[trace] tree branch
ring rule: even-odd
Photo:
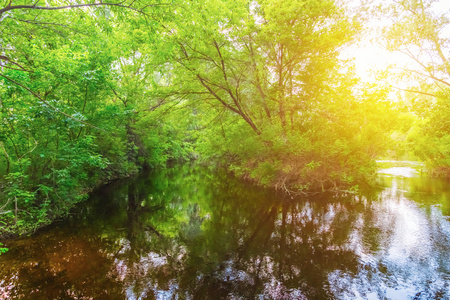
[[[12,68],[6,65],[0,65],[0,67],[5,68],[16,71],[27,72],[33,72],[31,71],[20,69]]]
[[[24,68],[24,67],[17,63],[13,61],[7,57],[3,55],[0,55],[0,60],[8,61],[9,62],[19,67],[22,71],[31,72],[33,72]]]
[[[100,128],[88,123],[78,119],[62,111],[56,107],[52,105],[42,98],[40,95],[33,91],[29,88],[10,78],[2,74],[0,74],[0,76],[17,85],[28,91],[31,94],[42,102],[46,105],[51,108],[55,111],[75,121],[90,127],[106,132],[106,130]]]
[[[164,5],[170,5],[168,4],[160,4],[146,5],[141,9],[135,8],[131,6],[135,1],[133,1],[128,5],[121,4],[124,2],[116,3],[107,3],[101,2],[81,4],[77,4],[69,5],[54,7],[44,6],[40,6],[34,5],[20,5],[10,6],[11,3],[2,9],[0,9],[0,16],[5,12],[13,10],[22,9],[45,10],[60,10],[72,8],[90,7],[99,6],[113,6],[125,8],[133,10],[140,13],[145,14],[143,10],[148,7],[152,7]]]
[[[6,204],[1,207],[0,208],[0,212],[2,212],[3,214],[3,209],[7,207],[6,206],[10,203],[11,198],[8,198],[7,202],[6,203]]]
[[[76,33],[81,34],[85,34],[81,32],[66,25],[56,23],[44,22],[36,22],[28,20],[19,19],[15,18],[11,18],[18,21],[27,23],[40,26],[44,28],[49,29],[49,28],[42,25],[47,25],[58,26],[66,28]]]
[[[421,91],[406,89],[394,86],[389,84],[391,87],[399,90],[408,92],[413,93],[425,95],[430,96],[435,98],[439,97],[437,95]]]
[[[415,73],[421,76],[429,78],[439,82],[450,87],[450,83],[449,83],[442,79],[436,77],[429,72],[429,74],[425,74],[421,72],[418,71],[405,68],[395,67],[395,69],[398,69],[407,72]]]
[[[38,142],[35,138],[35,146],[29,151],[24,154],[19,158],[18,159],[19,161],[27,155],[31,153],[36,149],[38,145]]]

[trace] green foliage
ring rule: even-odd
[[[169,115],[165,115],[157,112],[148,113],[135,123],[135,130],[142,142],[142,147],[147,151],[140,157],[143,162],[153,166],[161,166],[165,165],[167,161],[180,160],[188,160],[192,158],[193,152],[192,144],[194,143],[193,131],[195,127],[195,120],[196,116],[192,114],[189,110],[182,110],[177,112],[175,111]]]
[[[173,54],[180,65],[174,65],[173,87],[178,91],[191,96],[191,101],[205,101],[198,108],[204,130],[197,141],[196,150],[206,160],[214,159],[227,166],[239,176],[287,191],[302,191],[306,189],[326,189],[355,184],[374,172],[374,157],[383,153],[389,145],[390,133],[395,127],[392,108],[387,100],[387,90],[372,86],[362,86],[350,72],[343,74],[342,70],[346,67],[337,57],[337,49],[351,40],[352,34],[360,27],[331,1],[312,1],[307,3],[302,1],[260,1],[255,7],[216,15],[226,19],[218,32],[214,22],[205,24],[199,33],[195,27],[177,34],[179,51]],[[187,20],[200,18],[202,22],[207,22],[194,12]],[[194,40],[197,35],[206,37],[201,40]]]
[[[111,179],[127,176],[138,171],[141,156],[147,151],[135,131],[134,124],[141,116],[135,111],[149,105],[145,87],[152,81],[150,68],[142,68],[146,62],[145,42],[149,40],[155,40],[156,31],[139,29],[146,22],[136,11],[148,11],[145,1],[134,3],[118,3],[124,7],[102,6],[57,10],[11,9],[1,15],[0,22],[2,34],[0,45],[2,49],[0,79],[0,185],[3,189],[0,193],[0,235],[32,231],[58,217],[67,213],[74,204],[85,198],[85,194],[93,188]],[[174,140],[165,150],[171,152],[171,147],[176,148],[179,136],[174,136]],[[62,6],[61,2],[47,1],[45,5],[52,7]],[[167,9],[154,7],[152,13],[164,13]],[[13,1],[13,7],[24,3]],[[166,156],[157,161],[162,164]],[[158,147],[149,142],[148,147]],[[173,150],[175,156],[180,154]],[[138,50],[142,54],[139,59]],[[159,18],[154,14],[155,21]]]
[[[240,176],[282,190],[300,192],[310,189],[334,189],[355,184],[373,174],[374,158],[388,149],[391,131],[396,127],[385,89],[361,85],[350,71],[352,67],[339,60],[339,50],[350,42],[362,26],[336,2],[325,0],[304,1],[300,0],[223,1],[219,0],[159,2],[155,3],[142,0],[96,5],[92,2],[82,8],[53,10],[21,8],[5,11],[0,18],[2,51],[0,79],[0,199],[2,231],[14,228],[15,232],[35,230],[39,226],[65,214],[93,188],[109,180],[129,176],[145,166],[164,166],[167,161],[199,159],[210,164],[223,164]],[[46,1],[46,6],[53,7],[67,2]],[[14,5],[27,3],[17,0]]]
[[[1,243],[0,242],[0,255],[7,252],[9,249],[4,247],[1,247],[2,246],[4,245]]]
[[[374,159],[390,147],[390,133],[396,126],[393,109],[389,101],[383,100],[386,91],[367,87],[367,93],[361,95],[345,93],[345,98],[336,97],[332,103],[324,102],[320,114],[310,114],[309,122],[304,121],[301,125],[301,130],[287,130],[282,127],[269,124],[262,128],[260,135],[255,134],[245,122],[236,120],[236,116],[232,114],[223,114],[219,123],[204,130],[203,139],[198,141],[196,150],[207,160],[213,159],[228,167],[239,176],[256,181],[263,185],[275,187],[281,190],[292,192],[302,192],[313,189],[340,189],[364,182],[374,174],[375,166]],[[208,124],[214,123],[208,118],[203,121]],[[210,119],[216,118],[214,114],[210,114]]]
[[[450,177],[450,131],[447,125],[450,116],[448,112],[450,107],[448,94],[447,90],[432,101],[428,102],[428,113],[424,115],[418,120],[413,128],[409,132],[408,137],[409,147],[418,158],[427,163],[428,167],[434,175],[445,177]],[[415,113],[420,116],[420,110]]]
[[[28,176],[20,172],[10,173],[7,175],[5,177],[7,183],[5,193],[8,198],[14,198],[19,199],[18,203],[22,203],[26,205],[33,201],[35,197],[34,193],[28,191],[24,189],[24,186]]]
[[[406,152],[411,153],[414,157],[425,161],[432,172],[440,176],[450,177],[449,142],[449,103],[450,69],[447,56],[449,49],[449,37],[445,29],[450,25],[450,20],[447,13],[438,9],[434,0],[413,0],[409,1],[395,1],[395,3],[384,3],[377,8],[382,18],[388,16],[392,22],[383,29],[383,41],[387,49],[401,52],[410,59],[411,63],[400,71],[401,79],[411,85],[405,89],[408,93],[401,95],[404,119],[397,136],[400,140]]]

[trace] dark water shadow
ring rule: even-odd
[[[450,259],[449,185],[415,178],[379,177],[379,188],[346,197],[323,195],[310,198],[291,199],[240,182],[219,171],[193,166],[181,166],[143,174],[137,178],[114,183],[98,191],[69,218],[31,237],[8,242],[9,252],[0,257],[0,298],[19,299],[358,299],[450,299]]]

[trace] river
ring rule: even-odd
[[[327,194],[296,198],[287,197],[241,182],[221,172],[202,167],[184,165],[145,173],[136,178],[115,182],[95,192],[66,219],[49,226],[33,236],[2,242],[11,250],[0,256],[0,299],[11,299],[450,299],[450,183],[424,177],[409,166],[396,166],[380,170],[376,187],[364,192],[342,196]]]

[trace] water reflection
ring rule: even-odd
[[[91,201],[70,218],[32,238],[6,242],[11,251],[0,257],[0,298],[37,299],[331,299],[434,299],[450,298],[450,259],[449,185],[441,182],[414,178],[380,176],[378,189],[360,195],[340,198],[328,195],[305,199],[283,199],[278,195],[240,183],[223,174],[211,172],[203,168],[184,166],[154,172],[133,180],[109,186],[93,196]]]

